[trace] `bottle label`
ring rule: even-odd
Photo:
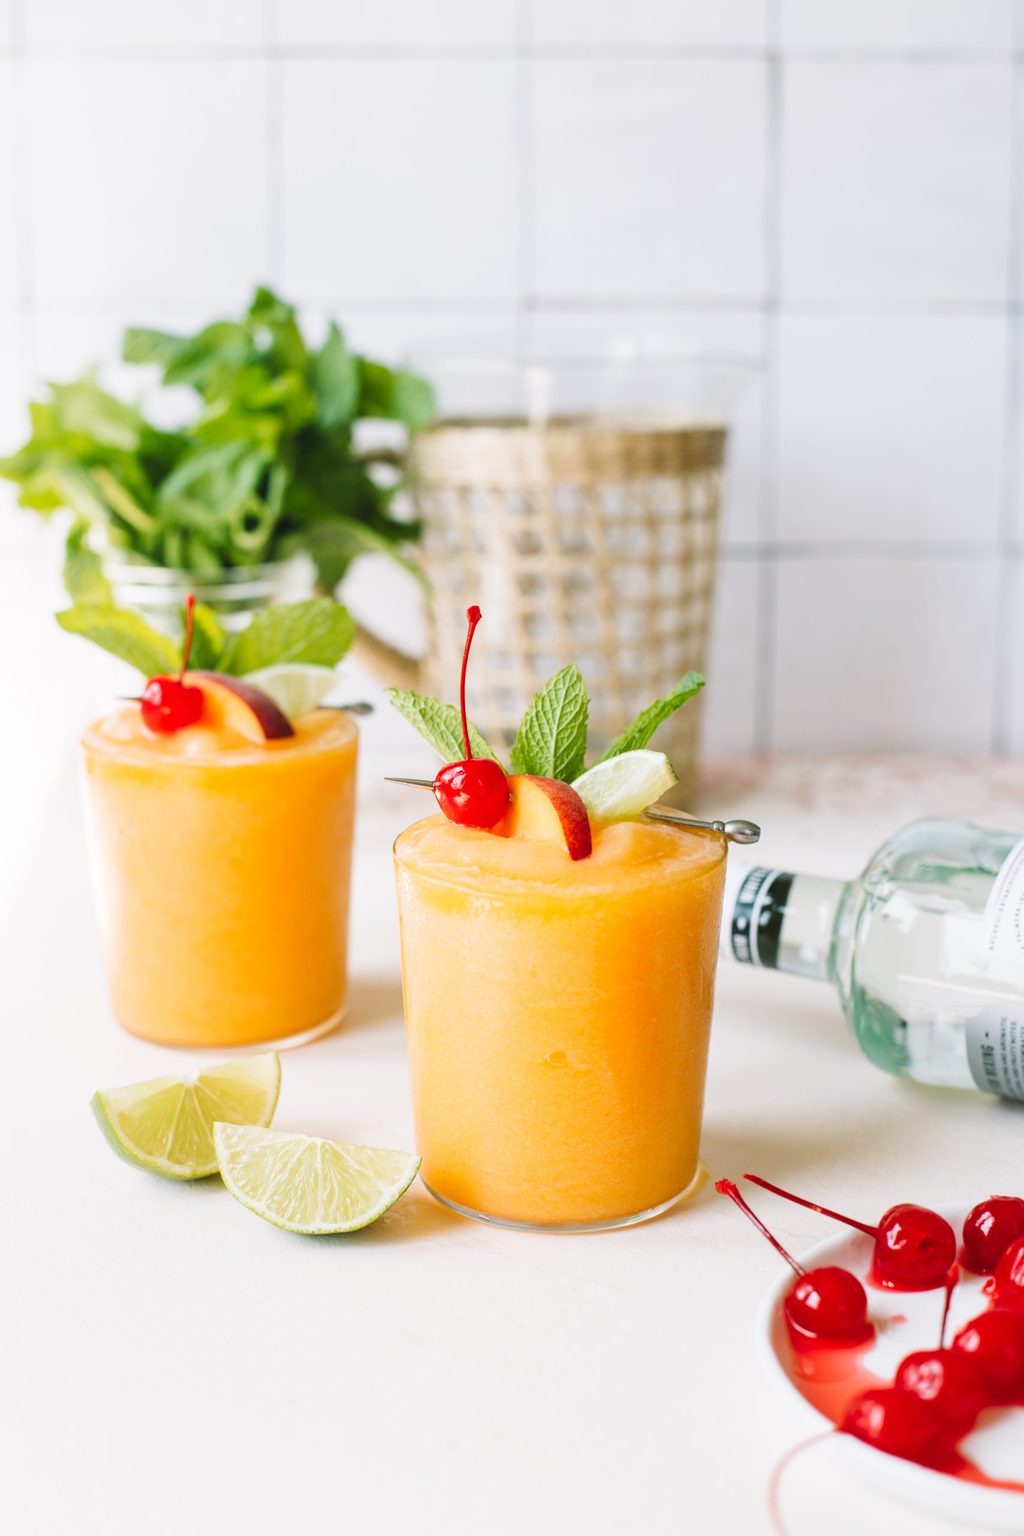
[[[982,933],[982,949],[990,976],[1018,982],[1024,980],[1024,840],[1016,844],[1005,859],[986,902]]]
[[[788,896],[794,877],[789,872],[760,866],[755,866],[745,870],[735,894],[727,893],[725,923],[723,937],[733,958],[739,962],[777,968],[783,920]]]
[[[968,1061],[972,1077],[980,1089],[1007,1098],[1024,1100],[1024,1008],[1016,1012],[993,1005],[966,1019],[965,1026]]]

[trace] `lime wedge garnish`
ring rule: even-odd
[[[572,785],[582,799],[592,821],[607,823],[638,815],[649,806],[653,804],[677,782],[677,776],[665,753],[639,748],[605,760],[585,771]]]
[[[231,1194],[243,1205],[272,1224],[296,1233],[320,1235],[355,1231],[374,1222],[406,1191],[416,1174],[420,1160],[412,1154],[334,1142],[313,1137],[231,1124],[216,1124],[214,1138],[221,1175]]]
[[[153,1173],[180,1180],[200,1179],[216,1173],[218,1166],[213,1136],[214,1122],[230,1122],[245,1126],[267,1126],[273,1118],[280,1086],[280,1063],[276,1051],[224,1063],[200,1074],[194,1082],[168,1076],[95,1093],[90,1105],[113,1148],[126,1160]]]
[[[318,707],[337,683],[337,675],[334,668],[294,663],[284,663],[271,666],[246,674],[244,680],[268,695],[290,719],[294,720]]]

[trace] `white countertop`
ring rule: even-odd
[[[2,933],[4,1215],[0,1291],[6,1343],[0,1361],[0,1520],[14,1536],[221,1536],[348,1531],[364,1536],[549,1536],[755,1536],[770,1529],[765,1492],[774,1465],[806,1427],[764,1373],[755,1352],[754,1315],[779,1263],[732,1208],[709,1191],[645,1227],[587,1236],[535,1236],[488,1228],[445,1213],[418,1185],[377,1226],[350,1238],[309,1240],[276,1231],[235,1204],[215,1179],[184,1187],[145,1176],[112,1156],[87,1109],[94,1088],[190,1068],[194,1060],[133,1040],[111,1022],[95,947],[75,783],[66,775],[54,787]],[[869,1218],[899,1198],[932,1203],[1024,1190],[1023,1110],[974,1096],[928,1091],[888,1078],[861,1057],[826,986],[729,966],[719,978],[703,1155],[716,1176],[752,1168]],[[405,791],[379,792],[379,765],[365,765],[355,873],[351,1020],[333,1037],[285,1056],[277,1126],[386,1146],[412,1146],[389,847],[415,810]],[[852,874],[886,833],[917,814],[935,810],[1024,829],[1024,775],[1017,764],[752,763],[712,773],[708,812],[754,816],[766,830],[757,860],[821,873]],[[848,1480],[824,1446],[797,1459],[782,1482],[789,1536],[953,1531]],[[820,1217],[775,1203],[771,1215],[780,1236],[799,1250],[829,1233]]]

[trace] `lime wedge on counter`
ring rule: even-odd
[[[218,1171],[213,1132],[215,1121],[250,1126],[267,1126],[274,1116],[280,1085],[280,1061],[275,1051],[214,1066],[191,1082],[180,1078],[166,1077],[97,1092],[90,1103],[99,1125],[115,1150],[130,1163],[170,1179],[189,1180],[207,1177]]]
[[[271,666],[246,674],[244,680],[267,694],[292,721],[317,708],[337,683],[337,675],[334,668],[294,663],[284,663]]]
[[[242,1205],[276,1226],[301,1234],[320,1235],[355,1231],[374,1222],[406,1191],[418,1171],[420,1159],[412,1154],[340,1143],[313,1137],[233,1124],[216,1124],[214,1138],[221,1175],[229,1191]]]
[[[665,753],[639,748],[599,762],[574,781],[572,786],[581,797],[592,821],[605,823],[636,816],[653,804],[677,782],[677,776]]]

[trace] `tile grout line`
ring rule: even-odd
[[[759,534],[768,545],[776,538],[778,515],[779,427],[779,301],[781,290],[782,84],[780,0],[768,0],[768,30],[773,46],[768,50],[766,66],[765,200],[763,225],[765,297],[761,330],[762,412],[760,439],[760,461]],[[770,753],[774,744],[774,721],[778,572],[777,560],[761,559],[758,566],[756,627],[754,747],[758,753]]]
[[[1011,656],[1014,610],[1018,595],[1017,571],[1011,559],[1020,486],[1020,427],[1024,389],[1021,325],[1017,310],[1021,294],[1020,272],[1023,255],[1019,224],[1024,215],[1024,102],[1022,98],[1022,64],[1010,64],[1010,152],[1009,225],[1007,251],[1007,288],[1005,389],[999,519],[1000,563],[997,578],[994,655],[992,661],[992,702],[991,751],[999,756],[1010,748],[1010,695],[1013,679]],[[1014,14],[1015,44],[1020,44],[1022,25],[1019,7]]]
[[[521,361],[525,355],[528,340],[527,329],[529,311],[528,294],[533,266],[534,206],[530,171],[533,157],[533,77],[529,46],[530,42],[529,11],[527,0],[516,0],[515,104],[516,208],[516,298],[514,314],[513,341],[516,360]]]
[[[278,47],[278,0],[263,0],[263,16],[265,51],[265,69],[264,182],[266,201],[266,245],[267,279],[271,287],[278,288],[282,281],[284,217],[283,126],[281,62]]]

